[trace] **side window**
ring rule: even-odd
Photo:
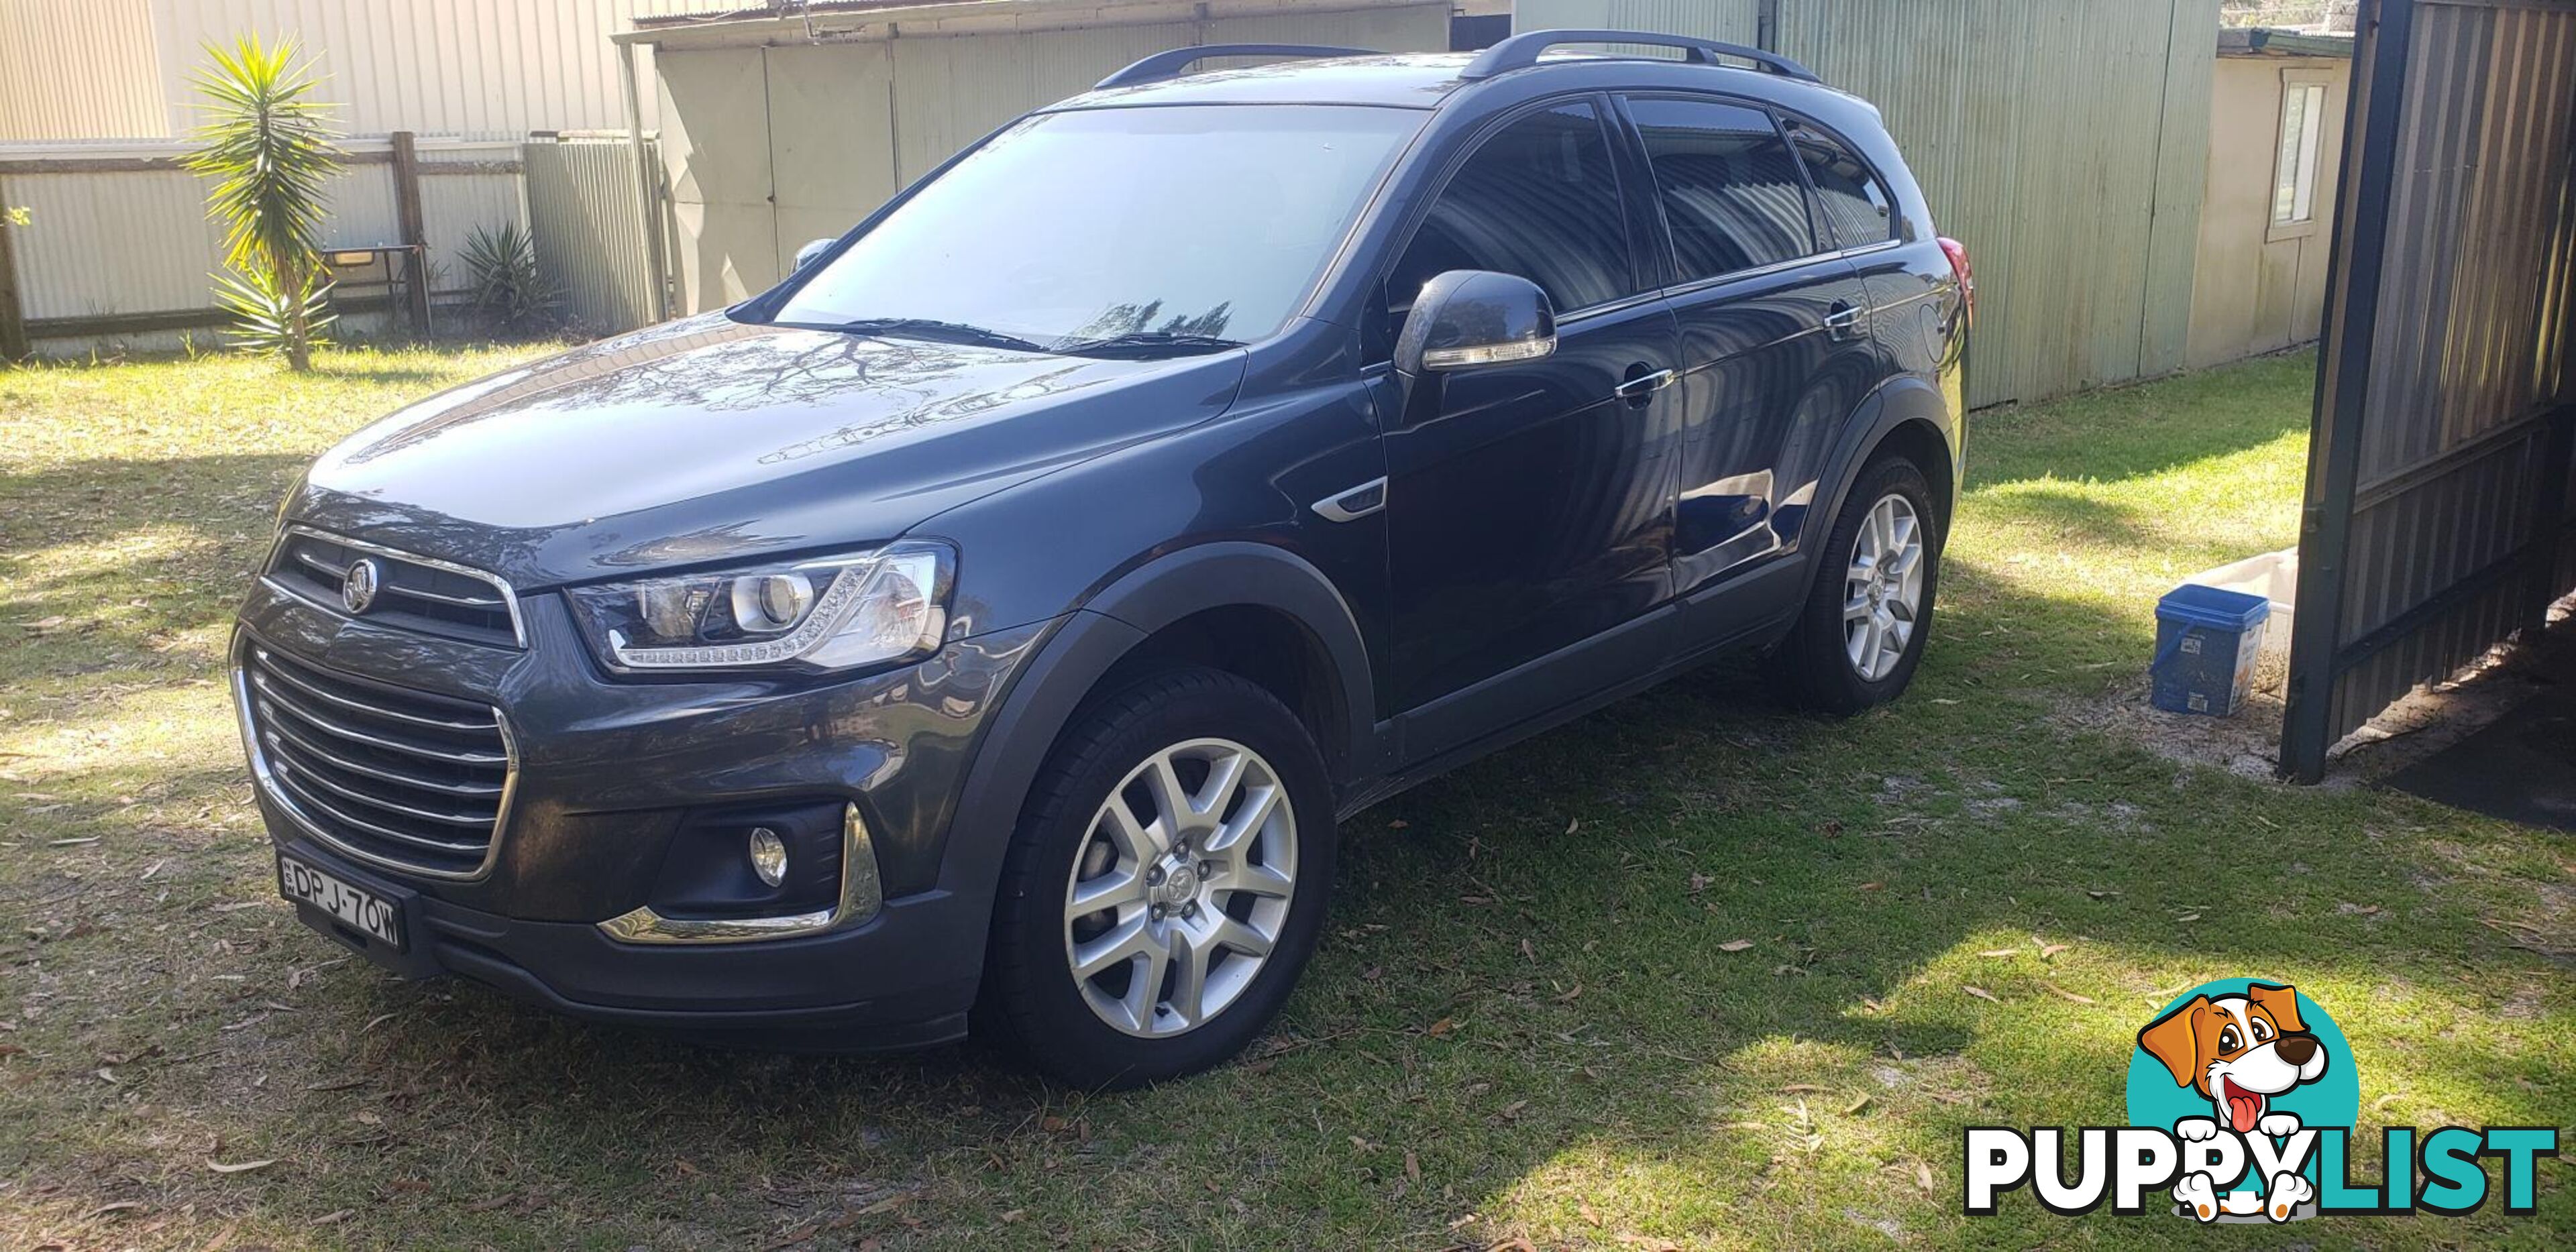
[[[1842,248],[1850,248],[1887,240],[1895,236],[1896,220],[1891,200],[1882,183],[1864,160],[1836,140],[1816,130],[1793,122],[1789,129],[1821,203],[1823,214]]]
[[[1611,149],[1596,109],[1587,102],[1573,102],[1526,115],[1487,140],[1451,178],[1391,273],[1387,300],[1399,320],[1425,282],[1443,272],[1464,269],[1497,271],[1526,277],[1544,289],[1560,312],[1577,310],[1631,295],[1634,283]]]
[[[1708,278],[1790,260],[1818,251],[1809,221],[1807,200],[1795,157],[1768,114],[1752,108],[1716,102],[1667,98],[1642,98],[1629,100],[1630,112],[1642,134],[1683,279]]]

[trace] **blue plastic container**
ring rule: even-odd
[[[2271,603],[2264,596],[2187,584],[2167,593],[2159,602],[2157,648],[2151,668],[2152,705],[2169,712],[2232,716],[2242,703],[2260,654]]]

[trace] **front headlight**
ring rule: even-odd
[[[915,659],[935,651],[945,634],[953,557],[944,544],[902,543],[872,552],[739,570],[574,588],[568,593],[586,633],[610,668],[632,672],[781,668],[840,670]]]

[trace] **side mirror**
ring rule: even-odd
[[[839,241],[835,238],[827,237],[813,240],[801,247],[794,256],[794,271],[801,271],[827,251]]]
[[[1496,272],[1460,270],[1442,273],[1425,284],[1405,320],[1396,343],[1393,361],[1400,372],[1411,378],[1485,365],[1537,359],[1550,355],[1557,345],[1553,306],[1542,288],[1525,278]]]

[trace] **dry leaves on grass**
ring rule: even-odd
[[[1717,944],[1717,949],[1722,952],[1733,953],[1741,952],[1751,949],[1754,945],[1754,941],[1747,939],[1734,939]]]
[[[2001,1003],[2000,998],[1987,990],[1971,985],[1962,984],[1962,990],[1972,996],[1992,1002]]]

